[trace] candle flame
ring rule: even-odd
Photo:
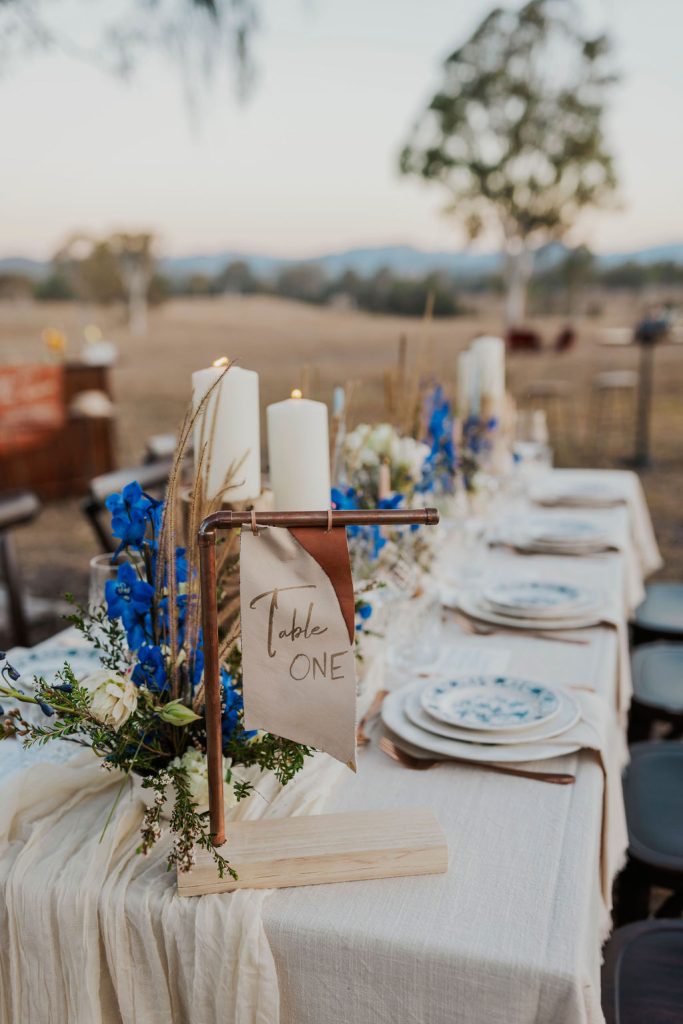
[[[224,367],[228,365],[229,361],[228,357],[223,356],[215,360],[212,364],[214,367],[219,368]]]
[[[303,397],[302,392],[300,389],[296,388],[292,390],[291,394],[291,398],[294,399],[300,399]]]

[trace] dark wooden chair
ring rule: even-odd
[[[648,921],[629,925],[614,932],[605,948],[602,972],[602,1006],[607,1024],[680,1024],[683,1020],[683,921]]]
[[[666,723],[670,727],[665,739],[677,739],[683,735],[683,644],[660,641],[637,646],[632,655],[632,671],[634,694],[630,710],[629,725],[629,739],[631,743],[648,739],[654,723]]]
[[[678,641],[683,640],[683,582],[656,582],[647,586],[645,599],[636,609],[632,622],[632,641],[634,645],[660,640]]]
[[[631,746],[631,761],[624,776],[624,796],[629,838],[628,861],[617,882],[615,920],[620,925],[647,918],[650,911],[651,889],[655,887],[669,890],[671,894],[656,911],[655,917],[679,917],[683,909],[683,745],[675,742],[644,742]]]
[[[21,576],[12,537],[12,530],[35,519],[41,508],[39,500],[32,492],[20,491],[6,494],[0,496],[0,566],[7,590],[11,643],[22,646],[29,646],[29,632]]]
[[[138,481],[143,489],[159,497],[163,496],[172,466],[171,460],[167,459],[122,469],[99,476],[90,481],[88,496],[83,503],[82,508],[94,531],[103,552],[108,553],[116,550],[117,542],[112,536],[104,521],[106,510],[105,502],[107,497],[113,493],[121,491],[127,484]]]

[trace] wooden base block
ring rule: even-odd
[[[228,840],[221,851],[238,874],[238,881],[228,877],[220,879],[211,853],[203,850],[198,853],[197,862],[189,872],[178,872],[178,892],[182,897],[232,891],[245,888],[274,888],[411,875],[444,873],[448,866],[448,853],[445,835],[432,812],[424,808],[355,812],[228,823]]]

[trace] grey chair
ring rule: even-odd
[[[646,588],[646,598],[637,608],[632,619],[632,641],[634,646],[658,640],[675,641],[683,641],[683,583],[665,581],[649,584]]]
[[[15,528],[28,523],[35,519],[41,508],[38,498],[31,492],[10,492],[0,496],[0,566],[7,589],[11,642],[16,645],[25,646],[29,645],[29,633],[21,575],[12,536],[12,532]]]

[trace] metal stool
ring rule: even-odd
[[[672,1024],[683,1020],[683,922],[665,921],[638,922],[615,931],[605,948],[602,972],[602,1006],[607,1024]]]
[[[593,440],[593,457],[605,452],[607,438],[615,434],[620,438],[634,431],[635,417],[635,399],[638,382],[638,373],[631,370],[613,370],[597,374],[593,381],[593,415],[589,424]]]
[[[657,582],[647,586],[645,600],[636,608],[632,621],[632,642],[634,646],[657,640],[683,641],[683,583],[675,582]]]
[[[11,534],[11,529],[32,521],[38,514],[41,507],[37,497],[32,492],[14,492],[0,497],[0,564],[7,588],[12,643],[23,647],[29,645],[29,637],[21,577]]]
[[[649,917],[650,891],[653,886],[673,891],[657,911],[655,917],[678,917],[683,909],[683,744],[662,742],[637,743],[631,749],[631,761],[624,777],[624,796],[629,837],[628,861],[618,880],[615,916],[618,925]]]
[[[632,654],[632,672],[634,695],[630,710],[629,727],[629,741],[634,742],[648,739],[654,722],[667,722],[671,727],[666,739],[679,738],[683,733],[683,643],[672,643],[660,641],[641,645]]]

